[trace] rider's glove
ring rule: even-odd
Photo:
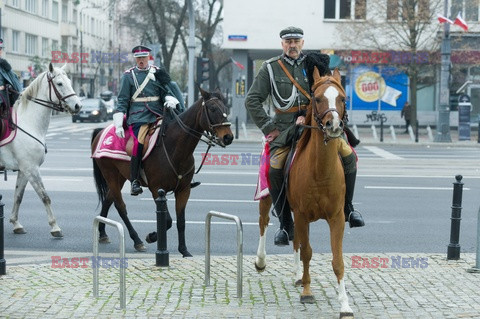
[[[164,108],[165,107],[172,109],[176,109],[176,105],[180,103],[179,102],[175,97],[167,95],[165,98]]]
[[[120,138],[124,138],[125,136],[123,125],[124,114],[122,112],[118,112],[113,115],[113,120],[115,128],[115,132],[118,137]]]

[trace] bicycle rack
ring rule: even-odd
[[[113,226],[118,230],[120,241],[119,247],[120,253],[120,261],[125,261],[125,253],[124,230],[123,226],[119,223],[110,219],[99,216],[94,218],[93,227],[93,250],[94,260],[97,261],[98,259],[98,242],[99,232],[98,227],[100,222],[108,225]],[[120,308],[125,310],[126,306],[126,288],[125,271],[125,267],[121,262],[119,267],[120,273]],[[94,297],[99,297],[98,288],[99,267],[98,263],[94,268],[92,263],[93,273],[93,291]]]
[[[223,213],[214,211],[210,211],[207,215],[205,224],[206,232],[206,240],[205,263],[205,285],[208,286],[210,285],[210,240],[211,220],[212,216],[235,221],[237,228],[237,298],[242,298],[243,278],[243,228],[242,223],[238,216]]]

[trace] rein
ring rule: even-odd
[[[175,111],[168,108],[173,116],[173,117],[183,131],[189,135],[207,144],[208,145],[206,153],[202,160],[201,164],[197,170],[194,174],[198,174],[202,167],[206,159],[208,153],[211,147],[217,145],[221,145],[215,140],[216,138],[215,133],[213,132],[216,127],[226,126],[230,126],[232,124],[229,122],[224,122],[217,124],[212,124],[209,116],[207,106],[206,108],[206,103],[215,100],[220,100],[216,97],[212,97],[207,100],[202,100],[202,116],[204,111],[205,111],[208,128],[209,129],[208,133],[203,132],[203,133],[193,129],[186,125]],[[177,177],[177,184],[175,188],[172,192],[175,192],[182,178],[187,175],[195,169],[195,164],[183,174],[178,174],[171,160],[164,143],[163,138],[163,134],[161,134],[162,144],[164,152],[166,156],[168,162],[174,173]],[[206,140],[202,139],[202,135],[208,139]],[[226,119],[226,115],[224,112],[225,117]]]

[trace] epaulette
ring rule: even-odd
[[[124,71],[124,73],[129,73],[136,67],[134,66]]]
[[[271,63],[276,61],[280,59],[282,56],[280,55],[281,56],[277,56],[269,59],[264,62],[266,63]]]

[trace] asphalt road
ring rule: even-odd
[[[354,202],[355,207],[363,213],[366,224],[364,228],[351,229],[347,226],[344,238],[344,251],[348,253],[362,252],[445,253],[450,239],[450,223],[453,183],[457,174],[462,175],[464,183],[460,243],[462,252],[476,252],[477,216],[480,204],[480,147],[457,147],[409,145],[392,146],[380,145],[375,146],[359,146],[357,150],[359,167]],[[41,171],[58,222],[64,233],[63,239],[55,239],[49,235],[49,227],[43,205],[29,185],[20,210],[20,220],[28,234],[14,235],[9,220],[16,174],[8,172],[8,181],[0,181],[0,192],[5,208],[5,249],[11,251],[51,251],[92,252],[92,220],[99,212],[98,201],[93,181],[89,147],[92,128],[109,124],[72,123],[69,117],[52,118],[47,140],[48,153]],[[205,216],[211,210],[237,215],[242,221],[244,233],[244,254],[255,254],[258,242],[258,204],[253,199],[258,169],[255,158],[260,152],[260,143],[237,143],[231,145],[224,149],[216,148],[211,151],[211,161],[206,163],[195,179],[202,182],[201,186],[193,189],[187,208],[187,246],[193,255],[203,255],[205,250]],[[125,185],[124,192],[130,218],[141,238],[155,229],[155,204],[147,192],[135,198],[129,195],[129,185]],[[236,230],[233,222],[213,218],[212,223],[212,255],[231,255],[236,253]],[[314,252],[330,252],[328,227],[325,221],[319,221],[310,226],[311,242]],[[288,253],[291,248],[273,246],[273,234],[279,223],[273,218],[267,241],[267,253]],[[168,233],[168,248],[171,254],[178,254],[176,225]],[[111,245],[102,245],[101,249],[106,252],[117,251],[118,239],[111,227],[108,231],[112,241]],[[201,143],[194,154],[198,164],[207,147]],[[169,210],[175,221],[174,199],[168,195]],[[134,252],[133,243],[126,234],[127,252]],[[121,221],[112,206],[108,218]],[[154,254],[157,245],[149,245],[147,253]]]

